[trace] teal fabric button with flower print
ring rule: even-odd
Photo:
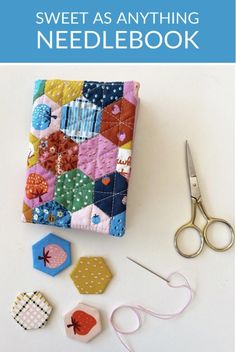
[[[32,246],[33,258],[33,266],[34,268],[50,275],[54,276],[71,265],[71,251],[70,242],[62,238],[51,233],[48,234],[48,235],[36,243]]]

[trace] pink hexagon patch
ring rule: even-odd
[[[51,172],[44,169],[40,164],[37,164],[27,170],[26,177],[26,181],[24,201],[30,208],[36,207],[44,203],[53,199],[55,184],[55,176]]]
[[[110,173],[114,172],[116,168],[116,162],[118,150],[117,146],[107,139],[101,135],[99,135],[80,144],[78,168],[82,171],[88,176],[94,180],[98,179],[103,176]]]
[[[84,304],[80,303],[75,307],[64,316],[64,324],[67,337],[77,340],[81,342],[88,342],[101,332],[102,329],[100,315],[99,311],[95,308]]]
[[[78,228],[83,229],[100,232],[103,233],[109,233],[110,219],[110,217],[106,214],[99,208],[96,205],[92,204],[76,212],[72,213],[71,222],[71,227],[74,228]]]

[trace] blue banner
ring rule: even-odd
[[[2,1],[1,8],[0,35],[0,62],[235,62],[235,0],[206,0],[121,0],[117,1],[93,0],[82,1],[78,0],[56,1],[51,0],[31,1],[27,0],[17,1]]]

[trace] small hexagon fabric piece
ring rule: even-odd
[[[88,342],[96,336],[102,331],[101,320],[99,311],[95,308],[84,304],[80,302],[76,307],[67,313],[64,317],[64,323],[66,335],[70,338],[74,339],[81,342]]]
[[[114,216],[113,217],[110,223],[110,226],[109,233],[114,236],[118,237],[122,237],[124,234],[125,230],[126,216],[126,212],[123,212],[119,214]]]
[[[139,87],[139,83],[131,81],[126,81],[128,82],[124,82],[124,90],[123,97],[128,101],[136,106],[138,102],[138,98],[137,98]]]
[[[43,203],[53,199],[55,183],[55,176],[51,172],[44,169],[38,163],[27,170],[24,202],[31,208],[41,205]]]
[[[131,149],[125,148],[124,149],[123,146],[120,149],[119,147],[117,158],[116,171],[118,172],[128,180],[130,176],[131,168],[131,157],[132,153]]]
[[[52,307],[45,298],[38,290],[33,292],[26,292],[18,294],[11,308],[11,313],[16,322],[25,330],[38,329],[42,328],[46,325],[50,315],[52,311]]]
[[[60,227],[94,231],[120,237],[125,233],[125,218],[128,184],[131,168],[133,136],[139,84],[133,81],[121,82],[48,80],[37,80],[35,83],[30,140],[30,148],[27,160],[27,173],[22,217],[23,221],[38,224],[54,225]]]
[[[46,95],[52,100],[62,106],[77,98],[81,95],[83,87],[83,81],[75,81],[55,80],[47,80],[45,84],[45,88],[44,90]]]
[[[87,141],[86,141],[80,145],[79,155],[78,168],[91,178],[95,180],[103,176],[116,170],[117,160],[117,154],[118,150],[117,146],[112,143],[101,135],[99,135]]]
[[[68,228],[70,227],[71,219],[71,215],[69,211],[64,207],[60,204],[55,201],[50,201],[52,202],[47,202],[40,206],[34,208],[32,214],[32,222],[36,224],[42,224],[55,226],[59,227]]]
[[[78,146],[72,139],[67,137],[63,132],[59,131],[52,134],[41,139],[39,145],[39,162],[41,166],[57,175],[63,174],[62,173],[76,168],[78,160]]]
[[[27,166],[28,168],[33,166],[38,163],[38,152],[39,140],[34,135],[30,133],[29,140],[29,151],[27,161]]]
[[[110,217],[106,214],[99,208],[96,205],[92,204],[80,210],[73,213],[72,212],[71,223],[71,227],[77,229],[83,229],[104,233],[109,233],[110,221]]]
[[[32,113],[32,121],[31,132],[35,137],[39,138],[39,139],[49,135],[54,132],[59,131],[60,127],[61,107],[56,103],[50,99],[46,95],[42,95],[34,101]]]
[[[44,94],[44,91],[46,80],[36,80],[35,83],[33,97],[33,101],[37,100],[36,99]]]
[[[134,105],[125,99],[123,98],[113,103],[104,108],[102,115],[101,130],[101,134],[108,139],[113,143],[119,146],[123,145],[132,140],[133,136],[134,125],[135,113],[135,105]]]
[[[25,203],[23,201],[22,217],[22,221],[25,222],[32,222],[32,216],[33,212],[31,208]]]
[[[66,268],[71,265],[71,253],[70,242],[60,237],[51,233],[36,243],[32,246],[33,260],[33,267],[36,269],[48,274],[52,276],[56,275]]]
[[[109,216],[112,217],[116,215],[125,211],[126,210],[127,194],[127,190],[128,184],[126,178],[117,172],[103,177],[95,182],[94,195],[94,204],[98,207]]]
[[[77,288],[81,294],[102,294],[109,283],[112,278],[112,274],[111,274],[110,270],[105,261],[102,257],[81,257],[78,262],[71,274],[71,278]]]
[[[83,97],[81,97],[72,101],[68,104],[63,106],[62,110],[61,123],[60,127],[63,132],[77,143],[80,143],[93,137],[98,134],[100,130],[101,118],[101,109],[91,102]]]
[[[89,100],[93,103],[100,107],[104,108],[106,106],[110,104],[114,101],[116,101],[123,96],[123,87],[124,83],[122,82],[101,82],[89,81],[85,81],[84,83],[83,90],[83,94],[85,98]]]
[[[85,207],[93,202],[93,195],[94,183],[89,177],[82,173],[82,171],[75,169],[77,170],[72,170],[57,177],[56,183],[55,196],[55,200],[66,208],[70,211],[73,212]]]

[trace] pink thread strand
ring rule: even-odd
[[[177,289],[186,288],[189,292],[189,297],[185,305],[174,313],[158,313],[152,310],[143,307],[138,305],[137,306],[127,305],[121,305],[113,310],[110,319],[110,323],[122,345],[125,347],[128,352],[135,352],[124,340],[123,335],[130,335],[132,334],[141,328],[142,324],[141,312],[145,313],[159,319],[165,320],[172,319],[182,314],[190,304],[192,300],[193,296],[193,291],[187,279],[181,274],[177,272],[174,272],[169,275],[167,284],[172,288]],[[117,311],[125,308],[129,309],[133,311],[137,319],[137,326],[132,330],[128,331],[124,331],[117,327],[114,321],[114,317]],[[171,284],[171,279],[175,276],[179,276],[183,280],[184,284],[177,285]]]

